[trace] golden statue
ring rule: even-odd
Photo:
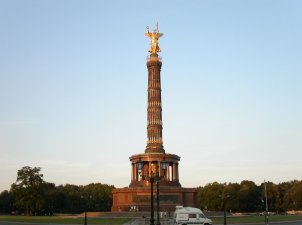
[[[147,25],[147,32],[144,34],[151,39],[151,46],[149,50],[150,53],[154,53],[161,52],[161,48],[160,50],[158,43],[158,38],[164,35],[162,34],[164,33],[159,33],[158,24],[157,22],[156,27],[153,32],[152,34],[149,30],[149,28]]]

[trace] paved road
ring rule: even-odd
[[[65,224],[58,224],[42,223],[35,223],[19,222],[8,222],[0,221],[0,225],[67,225]],[[78,224],[73,224],[75,225],[80,225]],[[68,224],[71,225],[72,225],[72,224]]]
[[[302,225],[302,221],[297,221],[293,222],[272,222],[268,224],[270,225]],[[149,225],[149,221],[144,222],[140,220],[134,220],[130,222],[123,225]],[[247,224],[249,223],[239,224],[229,224],[229,223],[226,225],[264,225],[264,223],[253,223]],[[173,223],[171,220],[170,223],[160,223],[163,225],[173,225]],[[222,224],[213,224],[216,225],[224,225]]]
[[[6,222],[0,221],[0,225],[54,225],[54,224],[50,224],[44,223],[43,224],[39,223],[35,223],[11,222]],[[302,225],[302,221],[298,221],[294,222],[278,222],[272,223],[274,222],[269,223],[269,225]],[[134,220],[129,223],[125,224],[126,225],[143,225],[146,223],[140,223],[143,222],[138,220]],[[238,225],[264,225],[264,223],[256,223],[250,224],[244,223],[246,224],[235,224]],[[65,225],[63,224],[56,224],[57,225]],[[223,225],[221,224],[214,224],[217,225]],[[234,224],[227,224],[230,225],[236,225]],[[149,224],[147,221],[146,225]],[[89,223],[87,224],[89,225]]]
[[[269,225],[302,225],[302,221],[295,221],[293,222],[270,222]],[[252,223],[236,224],[232,224],[228,223],[227,225],[264,225],[264,223]],[[216,225],[223,225],[221,224],[213,224]]]
[[[53,224],[45,223],[41,224],[43,223],[35,223],[19,222],[10,222],[0,221],[0,225],[55,225]],[[56,225],[63,225],[65,224],[54,224]],[[77,225],[79,224],[75,224],[73,225]],[[68,224],[71,225],[73,224]]]
[[[10,222],[0,221],[0,225],[67,225],[65,224],[58,224],[42,223],[35,223],[19,222]],[[73,224],[74,225],[80,225],[78,224]],[[69,224],[69,225],[73,225],[71,224]]]

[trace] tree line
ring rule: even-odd
[[[288,211],[296,211],[302,209],[302,181],[297,180],[275,184],[271,182],[262,183],[258,186],[252,181],[247,181],[247,180],[240,183],[220,183],[214,182],[198,188],[198,206],[202,209],[212,211],[223,211],[225,207],[226,211],[239,212],[261,212],[265,211],[266,198],[265,197],[265,190],[266,188],[268,211],[273,212],[280,213]]]
[[[112,191],[115,187],[112,185],[98,183],[94,183],[83,186],[79,186],[70,184],[56,186],[55,184],[44,181],[40,166],[31,168],[26,166],[18,170],[16,182],[12,184],[9,191],[6,190],[0,193],[0,213],[10,213],[14,212],[23,213],[26,215],[52,215],[56,213],[80,213],[86,211],[110,211],[112,204]],[[265,185],[267,192],[267,196],[268,210],[272,212],[283,212],[291,210],[296,211],[302,209],[302,181],[297,180],[275,184],[271,182],[262,183],[258,186],[252,181],[245,180],[240,183],[220,183],[216,182],[208,184],[203,187],[198,187],[197,191],[198,197],[198,208],[211,211],[220,211],[225,210],[235,212],[260,212],[265,210]]]
[[[31,168],[31,167],[26,166],[19,170],[18,170],[16,182],[12,184],[9,191],[5,190],[0,195],[0,213],[21,213],[27,215],[52,215],[55,213],[80,213],[86,211],[110,211],[112,203],[112,191],[115,186],[98,183],[94,183],[83,186],[72,185],[70,184],[56,186],[55,184],[47,182],[43,180],[43,174],[40,173],[41,169],[40,167]]]

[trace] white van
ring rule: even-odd
[[[212,225],[212,220],[207,218],[206,217],[200,209],[191,207],[176,206],[176,209],[173,217],[174,225],[187,225],[191,224],[200,225]]]

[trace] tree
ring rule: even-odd
[[[10,213],[15,210],[14,207],[14,199],[11,193],[6,190],[0,193],[0,212],[2,213],[6,213],[4,214]]]
[[[286,200],[285,197],[288,192],[292,186],[294,184],[291,182],[284,182],[279,184],[278,185],[278,191],[281,201],[281,207],[279,212],[284,212],[288,209],[289,209],[287,202],[284,200]]]
[[[220,184],[216,182],[208,184],[206,186],[198,189],[198,204],[201,209],[214,210],[214,211],[221,210],[222,206],[221,196],[222,196],[225,184]]]
[[[239,211],[239,198],[238,193],[240,189],[240,185],[237,183],[230,183],[226,185],[223,191],[222,197],[223,196],[224,196],[226,203],[225,201],[226,210],[228,211],[232,211],[234,212]]]
[[[84,196],[83,196],[86,202],[86,206],[88,210],[93,211],[109,211],[111,210],[112,202],[112,191],[114,188],[114,186],[105,184],[97,183],[93,183],[82,187]]]
[[[61,185],[57,187],[54,193],[52,193],[53,198],[54,202],[54,206],[55,212],[60,213],[79,213],[84,211],[84,199],[82,198],[83,194],[79,186],[68,184],[64,185]]]
[[[282,207],[282,204],[280,194],[280,190],[277,185],[271,182],[266,182],[267,198],[268,206],[268,210],[270,211],[277,212],[281,211]],[[265,192],[264,183],[261,184],[262,192],[262,196],[263,202],[265,199]]]
[[[17,171],[17,178],[16,182],[11,185],[11,190],[15,196],[16,206],[19,207],[25,211],[25,215],[29,215],[36,212],[42,208],[44,199],[43,198],[41,189],[44,182],[42,178],[43,178],[43,174],[40,174],[41,167],[36,167],[32,168],[28,166],[26,166]]]
[[[298,181],[296,180],[291,182],[291,186],[287,191],[287,192],[284,197],[284,204],[286,209],[296,211],[302,209],[302,181]]]
[[[44,182],[40,188],[41,192],[40,192],[43,198],[43,206],[39,214],[46,215],[53,215],[55,209],[54,194],[56,190],[56,187],[54,183],[52,183]]]
[[[261,202],[260,195],[260,190],[258,186],[252,181],[248,181],[246,180],[241,182],[239,192],[238,190],[239,207],[239,211],[244,212],[251,212],[256,211],[257,207]]]

